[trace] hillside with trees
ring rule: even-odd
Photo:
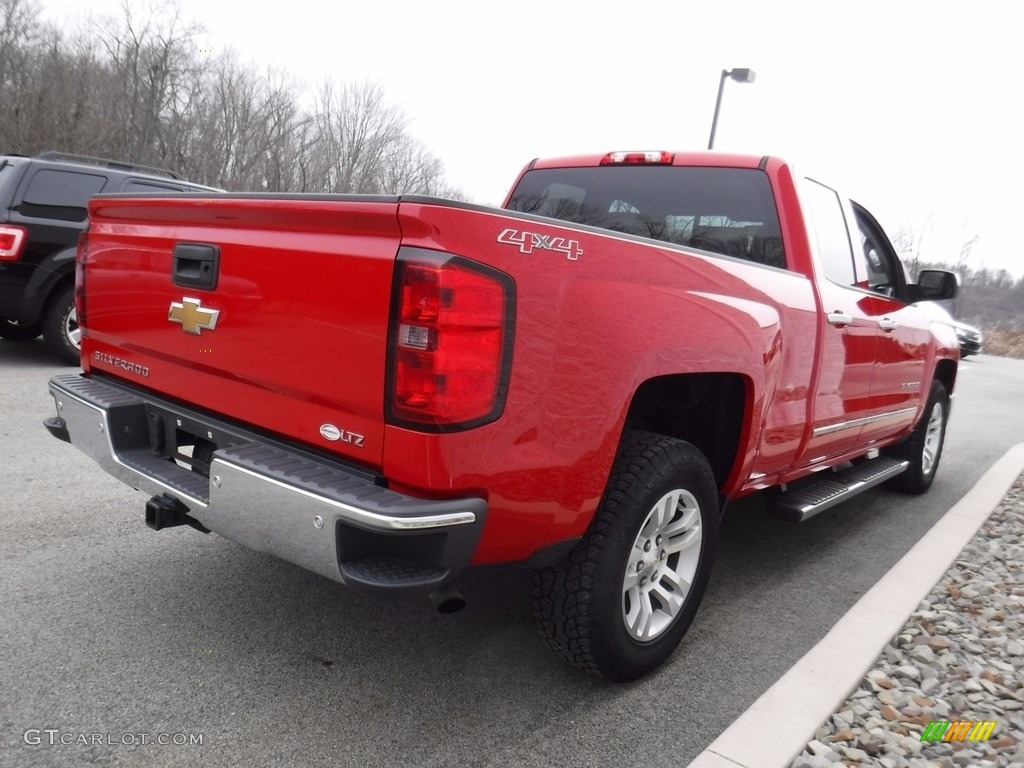
[[[414,193],[461,198],[461,193],[446,181],[442,162],[408,131],[409,118],[375,84],[322,81],[314,94],[307,94],[285,71],[260,72],[243,63],[233,51],[213,54],[199,50],[200,27],[168,4],[139,17],[126,2],[121,18],[94,22],[91,31],[71,34],[40,20],[40,6],[33,0],[0,0],[0,152],[32,155],[48,149],[168,168],[197,182],[236,191],[335,193]]]
[[[990,354],[1024,358],[1024,277],[1015,278],[1006,270],[992,270],[982,267],[975,270],[964,264],[955,265],[943,264],[922,264],[922,267],[953,269],[959,274],[961,282],[960,296],[953,302],[952,313],[959,319],[983,330],[985,339],[983,352]]]
[[[891,239],[913,279],[921,269],[930,268],[953,270],[958,274],[961,286],[960,296],[946,306],[955,318],[982,329],[985,339],[983,352],[997,355],[1024,358],[1024,275],[1016,277],[1006,269],[991,269],[983,266],[973,267],[972,250],[982,236],[966,232],[955,258],[948,263],[925,259],[925,241],[932,239],[930,217],[918,228],[902,226],[894,229]]]

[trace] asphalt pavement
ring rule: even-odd
[[[1024,435],[1024,362],[981,356],[963,364],[939,477],[928,495],[908,498],[877,489],[796,527],[768,517],[756,495],[731,506],[724,522],[720,555],[701,612],[678,652],[659,672],[628,686],[610,685],[568,667],[547,650],[534,629],[529,609],[529,574],[516,566],[472,570],[460,583],[469,606],[457,615],[437,615],[426,600],[383,602],[351,594],[332,582],[218,537],[180,528],[154,533],[143,524],[144,496],[113,480],[76,450],[49,437],[40,423],[54,412],[45,381],[60,371],[39,341],[18,345],[0,342],[0,618],[1,766],[233,766],[237,765],[452,766],[680,766],[692,760],[794,664],[972,487],[993,462]]]

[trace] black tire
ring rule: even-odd
[[[902,443],[887,450],[886,454],[895,459],[910,461],[909,466],[904,472],[888,481],[886,486],[901,492],[911,494],[921,494],[928,490],[934,480],[941,456],[949,410],[949,400],[945,388],[941,382],[933,380],[928,401],[920,420],[908,438]]]
[[[634,680],[661,664],[674,651],[693,620],[707,585],[717,545],[720,506],[713,473],[704,455],[688,442],[644,432],[628,432],[623,438],[604,495],[590,527],[579,544],[561,564],[534,573],[532,593],[534,615],[541,634],[555,651],[579,668],[617,682]],[[689,591],[673,585],[671,580],[692,569]]]
[[[70,285],[60,290],[50,301],[44,314],[42,325],[42,332],[46,343],[50,348],[65,364],[80,366],[80,344],[74,334],[78,329],[75,312],[75,297],[74,286]]]
[[[41,327],[39,323],[30,324],[26,324],[6,319],[0,319],[0,338],[12,342],[24,342],[33,340],[39,336],[41,332]]]

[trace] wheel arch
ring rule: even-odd
[[[939,381],[943,384],[948,397],[953,395],[957,374],[957,365],[956,361],[948,359],[942,359],[937,362],[934,375],[934,379]]]
[[[750,381],[741,373],[693,373],[658,376],[644,381],[633,394],[624,423],[624,431],[641,430],[680,439],[692,444],[704,454],[711,466],[719,490],[726,488],[741,462],[741,447],[747,438],[751,410]]]
[[[64,249],[46,258],[33,273],[25,288],[25,300],[35,314],[38,321],[43,315],[49,304],[57,294],[69,284],[73,284],[75,277],[74,269],[77,246]]]

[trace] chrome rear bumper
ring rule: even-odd
[[[48,386],[57,406],[57,418],[47,420],[47,429],[84,452],[110,474],[130,486],[154,495],[169,494],[187,506],[189,515],[208,529],[254,550],[266,552],[363,591],[378,593],[427,593],[452,580],[469,562],[480,536],[487,509],[483,498],[436,501],[418,499],[386,489],[372,475],[269,441],[244,428],[185,409],[116,384],[78,375],[52,377]],[[147,413],[178,414],[191,425],[202,424],[204,434],[217,435],[223,444],[212,453],[209,477],[183,467],[155,450]]]

